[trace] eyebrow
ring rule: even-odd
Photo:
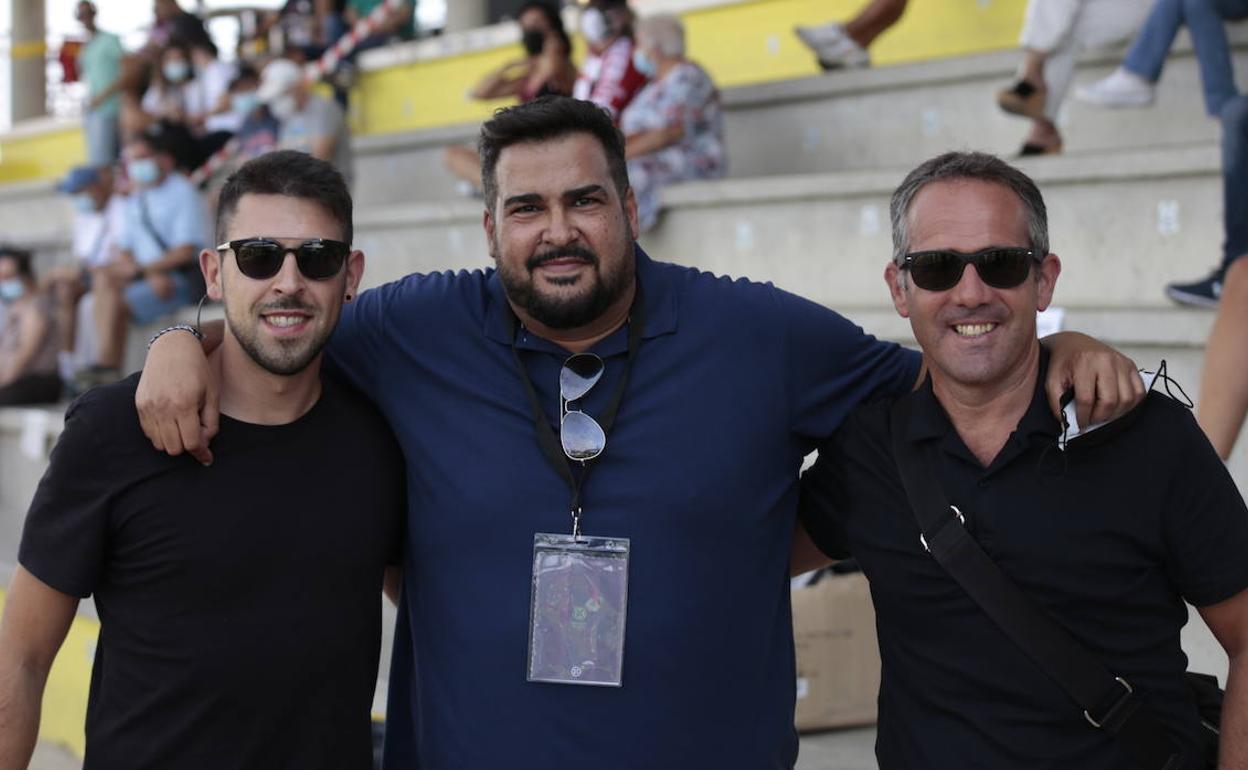
[[[598,184],[592,184],[564,191],[560,197],[565,200],[574,200],[585,196],[604,192],[605,188]],[[506,198],[503,202],[504,207],[520,204],[529,204],[542,202],[543,196],[537,193],[526,193]]]

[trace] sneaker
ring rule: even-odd
[[[1222,290],[1223,272],[1221,268],[1217,268],[1207,277],[1198,281],[1181,284],[1177,283],[1169,284],[1165,287],[1165,293],[1167,297],[1179,304],[1209,308],[1218,307]]]
[[[1075,94],[1078,100],[1097,106],[1116,108],[1125,107],[1147,107],[1153,103],[1155,94],[1154,84],[1139,76],[1120,67],[1104,79],[1077,88]]]
[[[802,42],[816,54],[820,65],[825,70],[866,67],[870,65],[870,56],[868,51],[851,38],[840,24],[829,23],[815,27],[795,27],[795,32]]]

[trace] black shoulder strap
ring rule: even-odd
[[[965,529],[961,512],[949,503],[935,475],[935,445],[929,441],[922,447],[904,438],[914,393],[898,399],[891,410],[890,427],[893,453],[911,508],[920,528],[922,544],[1007,636],[1081,708],[1091,726],[1108,731],[1141,770],[1182,770],[1182,756],[1162,725],[1146,708],[1142,694],[1123,678],[1114,675],[1050,616],[1044,609],[1007,577]]]

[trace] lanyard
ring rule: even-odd
[[[573,474],[572,463],[563,451],[561,442],[547,419],[529,375],[515,343],[519,328],[518,320],[508,305],[508,319],[512,337],[511,349],[517,370],[525,386],[530,403],[539,445],[546,458],[568,485],[571,492],[570,510],[573,522],[573,536],[581,536],[582,490],[594,461],[582,461],[583,471],[579,474]],[[605,435],[609,435],[617,415],[640,344],[644,326],[644,309],[640,281],[635,281],[635,293],[628,320],[629,325],[626,364],[618,384],[598,422]]]

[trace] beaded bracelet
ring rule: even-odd
[[[148,351],[151,347],[159,338],[168,333],[176,331],[185,331],[190,333],[198,340],[202,342],[204,338],[203,333],[195,327],[188,324],[176,324],[160,330],[151,338],[147,344]]]

